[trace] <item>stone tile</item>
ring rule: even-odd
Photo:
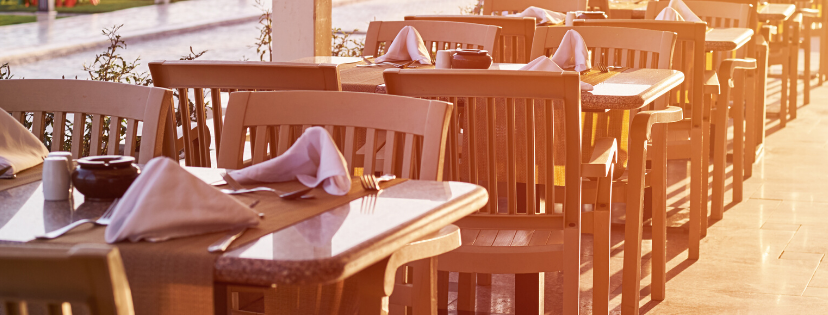
[[[774,230],[793,231],[797,231],[801,225],[797,224],[788,224],[770,223],[766,223],[762,225],[761,229],[768,230]]]
[[[817,261],[788,260],[770,259],[757,263],[728,262],[720,260],[708,260],[703,257],[668,281],[668,288],[692,288],[696,290],[701,290],[727,292],[743,292],[790,295],[799,295],[806,287],[818,265]]]
[[[786,201],[779,206],[777,211],[770,216],[768,222],[772,223],[789,224],[814,225],[828,227],[828,203],[808,202],[794,202]]]
[[[814,253],[820,253],[824,254],[828,253],[828,231],[824,227],[810,226],[802,226],[793,237],[785,249],[787,251],[792,251]]]
[[[809,297],[815,297],[828,298],[828,288],[816,287],[810,287],[809,285],[803,293],[802,296]]]
[[[795,232],[791,231],[756,229],[741,229],[733,230],[719,227],[715,225],[708,230],[708,236],[702,240],[700,257],[705,260],[710,259],[712,260],[738,262],[748,264],[762,264],[770,260],[774,260],[778,259],[793,236]]]
[[[809,287],[813,287],[828,288],[828,262],[822,261],[818,267],[808,286]]]
[[[817,253],[810,253],[800,252],[788,251],[784,251],[778,259],[789,260],[796,260],[817,261],[821,261],[825,254]]]
[[[690,288],[676,288],[672,286],[667,289],[667,298],[663,301],[652,301],[647,297],[641,301],[641,314],[650,314],[668,315],[677,314],[817,314],[828,307],[828,301],[820,298],[771,294],[761,294],[749,292],[736,292],[697,290]]]

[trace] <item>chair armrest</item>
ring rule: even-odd
[[[733,58],[734,59],[727,59],[723,60],[718,69],[717,73],[719,77],[720,85],[727,84],[730,88],[734,87],[732,80],[734,70],[739,69],[756,69],[757,67],[756,59],[752,58],[737,59]]]
[[[617,162],[617,146],[615,138],[597,138],[592,155],[586,163],[582,163],[581,167],[582,177],[604,177],[611,176],[610,172],[612,164]]]
[[[814,18],[818,18],[819,16],[819,11],[818,9],[804,8],[799,8],[798,11],[804,16],[802,17]]]
[[[676,122],[683,120],[683,112],[681,108],[676,106],[669,106],[665,109],[645,111],[641,111],[634,116],[630,129],[631,139],[641,139],[642,135],[644,140],[649,140],[651,135],[652,125],[656,124]]]

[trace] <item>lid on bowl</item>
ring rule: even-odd
[[[135,158],[130,156],[110,155],[106,155],[104,156],[98,156],[88,157],[82,158],[77,161],[79,165],[83,168],[90,169],[105,169],[122,167],[129,166],[135,161]]]
[[[488,55],[488,51],[487,50],[475,49],[458,49],[457,48],[456,53],[462,55]]]

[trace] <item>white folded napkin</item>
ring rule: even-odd
[[[531,6],[523,11],[523,12],[515,14],[509,14],[505,12],[502,14],[506,16],[527,17],[532,17],[536,19],[538,25],[546,25],[548,24],[553,25],[560,24],[564,23],[566,17],[566,13],[562,13],[544,9],[537,7]]]
[[[392,42],[388,47],[384,55],[376,58],[376,62],[408,60],[418,61],[421,64],[431,64],[431,59],[429,51],[426,47],[424,42],[421,36],[415,28],[411,26],[405,26],[400,31]]]
[[[163,157],[158,157],[153,159],[143,168],[142,172],[129,188],[113,210],[111,221],[105,232],[105,239],[109,244],[128,239],[133,242],[144,240],[155,242],[176,238],[258,225],[259,217],[254,211],[234,198],[223,193],[184,170],[176,161]]]
[[[671,0],[666,8],[660,12],[656,19],[657,20],[687,21],[691,22],[695,22],[702,21],[682,0]],[[679,16],[677,18],[672,17],[673,13],[666,9],[671,8]]]
[[[297,180],[307,187],[317,187],[321,182],[326,192],[333,195],[344,195],[351,189],[351,177],[345,160],[331,137],[325,129],[320,127],[312,127],[307,129],[301,137],[283,154],[273,159],[238,170],[229,173],[233,178],[241,183],[264,182],[279,182]]]
[[[654,20],[671,21],[685,21],[681,14],[679,13],[674,9],[670,7],[665,7],[657,16]]]
[[[19,172],[37,165],[41,164],[49,152],[40,140],[31,132],[4,110],[0,108],[0,170],[10,166],[12,167],[4,173],[0,173],[0,178],[10,178]]]
[[[591,69],[591,65],[589,61],[589,51],[581,35],[576,30],[568,30],[564,36],[556,52],[550,59],[563,68],[574,67],[574,71],[580,72]]]
[[[553,61],[547,57],[541,56],[531,62],[519,69],[519,70],[532,71],[549,71],[559,73],[565,71],[560,67]],[[587,83],[580,81],[580,89],[584,91],[589,91],[593,90],[593,86]]]

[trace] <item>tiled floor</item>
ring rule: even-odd
[[[650,235],[646,228],[644,233],[641,310],[643,314],[823,314],[828,312],[828,261],[822,262],[828,251],[828,122],[828,86],[812,88],[810,105],[799,107],[798,118],[789,122],[787,128],[779,129],[777,115],[772,112],[766,122],[769,130],[764,156],[753,166],[753,176],[745,181],[744,200],[738,204],[732,202],[730,181],[727,182],[726,209],[723,220],[711,221],[708,233],[701,243],[701,257],[698,261],[687,260],[687,211],[685,161],[670,162],[668,197],[670,227],[668,231],[668,269],[667,298],[663,301],[651,301],[649,294]],[[492,287],[478,286],[477,311],[484,313],[514,313],[513,275],[494,275]],[[623,244],[623,226],[613,227],[612,244],[611,313],[620,314]],[[581,278],[582,291],[581,302],[582,313],[591,314],[592,259],[589,236],[585,235],[585,244]],[[546,273],[546,314],[561,313],[561,273]],[[778,111],[779,81],[770,83],[769,112]],[[448,313],[455,313],[453,302]],[[449,299],[455,299],[456,293],[452,292]]]

